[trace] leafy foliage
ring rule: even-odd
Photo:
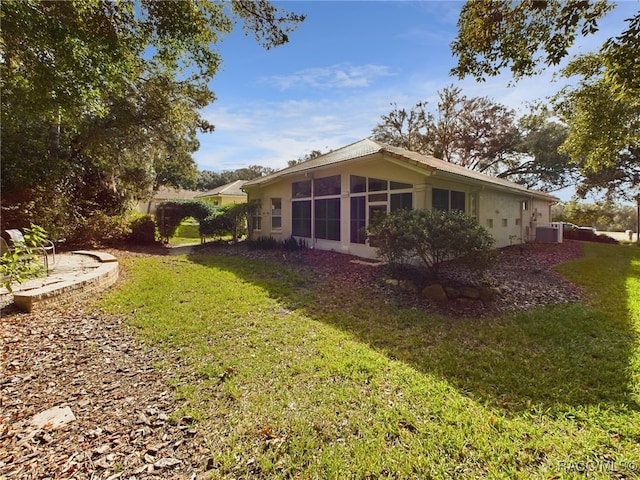
[[[594,204],[590,203],[580,203],[575,200],[557,204],[552,207],[552,217],[554,221],[559,221],[571,223],[581,226],[590,226],[602,231],[615,231],[636,230],[636,208],[629,205],[617,205],[611,202],[606,202]]]
[[[224,205],[219,207],[215,207],[213,213],[200,222],[200,233],[202,237],[213,236],[223,236],[229,234],[235,240],[247,234],[248,216],[251,208],[248,203],[234,203]]]
[[[197,190],[201,191],[205,191],[213,189],[219,186],[227,184],[237,180],[249,180],[268,175],[274,172],[275,170],[269,167],[265,167],[257,165],[250,165],[250,166],[231,171],[229,170],[225,170],[220,173],[206,170],[199,172],[197,180]]]
[[[1,99],[3,209],[12,210],[14,226],[42,218],[46,227],[53,229],[56,217],[70,226],[96,215],[121,216],[133,200],[144,196],[160,185],[191,187],[196,184],[197,170],[191,154],[198,149],[197,132],[211,132],[214,128],[201,115],[201,109],[215,99],[208,86],[221,62],[216,46],[237,20],[267,48],[284,44],[288,39],[287,35],[304,17],[278,9],[266,1],[249,2],[236,0],[228,4],[216,2],[164,2],[127,0],[116,2],[93,0],[82,2],[23,0],[6,0],[0,12],[2,26],[0,73],[3,93]],[[37,217],[43,205],[49,205],[49,215]],[[65,201],[52,202],[55,197]]]
[[[208,216],[200,221],[200,225],[199,230],[202,237],[211,237],[228,235],[233,229],[233,224],[230,217],[224,209],[220,208],[215,208],[213,212]]]
[[[637,60],[640,56],[640,11],[626,20],[627,26],[620,35],[608,39],[596,53],[580,57],[571,62],[563,72],[566,77],[581,78],[577,86],[564,89],[553,100],[554,106],[561,119],[568,127],[568,136],[559,152],[568,156],[584,178],[577,190],[579,195],[584,196],[591,191],[603,192],[607,198],[620,197],[628,199],[635,198],[640,202],[639,131],[640,68]],[[555,65],[568,55],[568,49],[574,42],[579,30],[583,37],[597,31],[597,21],[612,9],[613,5],[601,0],[561,2],[557,0],[541,2],[533,0],[518,2],[484,0],[466,3],[460,14],[458,35],[452,46],[453,53],[458,56],[458,66],[451,71],[460,78],[471,75],[479,80],[496,75],[509,66],[515,79],[537,73],[540,64]]]
[[[247,239],[247,247],[251,250],[272,250],[295,251],[302,250],[307,247],[305,240],[296,238],[292,236],[287,239],[280,241],[270,236],[268,237],[264,236],[260,236],[254,239]]]
[[[201,222],[207,218],[215,214],[217,208],[210,203],[202,200],[171,200],[160,203],[157,208],[156,215],[156,219],[161,239],[166,243],[175,233],[182,220],[186,218],[192,217]]]
[[[513,2],[505,0],[468,1],[462,8],[458,23],[458,34],[451,47],[454,55],[458,57],[458,64],[451,72],[460,78],[470,75],[481,81],[490,76],[496,76],[505,68],[509,68],[514,78],[531,75],[537,72],[538,64],[556,65],[566,56],[578,33],[584,36],[597,32],[597,21],[613,8],[606,0],[576,0],[562,1],[558,0]]]
[[[24,228],[24,243],[20,242],[13,245],[13,248],[3,254],[0,258],[0,277],[3,285],[7,290],[12,291],[11,283],[21,283],[31,278],[38,277],[46,275],[46,268],[39,260],[36,250],[39,245],[43,243],[47,238],[47,233],[42,227],[32,224],[30,228]]]
[[[289,160],[287,163],[289,167],[299,164],[318,157],[323,155],[322,151],[315,149],[310,152],[294,160]]]
[[[428,111],[428,102],[419,102],[408,111],[393,104],[393,111],[382,117],[382,121],[373,129],[372,134],[375,139],[399,147],[436,157],[477,171],[507,179],[532,187],[537,187],[550,190],[559,188],[572,181],[575,170],[568,162],[568,155],[557,153],[557,148],[566,137],[566,127],[550,120],[549,112],[539,107],[516,123],[514,111],[485,97],[467,98],[458,87],[450,86],[439,92],[435,113]]]
[[[387,215],[376,216],[375,221],[371,223],[367,229],[369,240],[371,245],[377,248],[378,256],[390,265],[391,268],[395,269],[409,263],[414,256],[414,241],[408,229],[414,214],[404,210]]]
[[[158,206],[156,217],[160,236],[165,243],[174,235],[181,222],[186,218],[193,217],[200,223],[199,230],[201,237],[232,235],[235,240],[246,233],[249,205],[245,203],[231,204],[220,206],[215,206],[209,202],[202,200],[174,200],[162,202]]]
[[[80,219],[70,234],[65,240],[66,246],[95,246],[112,244],[116,244],[126,240],[131,233],[131,225],[126,215],[109,215],[103,212],[97,210],[88,216]]]
[[[456,259],[475,268],[486,268],[495,260],[494,239],[486,230],[470,217],[461,212],[452,212],[421,210],[400,210],[381,217],[367,228],[368,236],[378,250],[378,255],[397,267],[412,258],[418,258],[434,276],[437,276],[441,265],[446,261]]]
[[[131,232],[127,238],[128,242],[136,244],[154,244],[157,240],[157,230],[156,223],[153,216],[149,215],[141,215],[134,218],[130,221],[130,228]]]
[[[640,195],[640,98],[631,96],[620,96],[609,82],[603,64],[603,57],[598,55],[590,55],[577,58],[563,71],[566,76],[580,75],[582,79],[576,87],[567,87],[554,98],[555,107],[561,119],[569,125],[569,133],[561,148],[580,169],[584,179],[577,192],[583,195],[590,190],[603,191],[608,198],[621,197],[630,200]]]

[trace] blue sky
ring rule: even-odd
[[[460,87],[466,96],[485,96],[522,112],[526,111],[526,102],[547,97],[560,89],[564,81],[554,81],[552,68],[535,77],[524,79],[510,88],[511,77],[506,74],[479,84],[470,78],[460,81],[448,75],[455,62],[449,47],[457,32],[456,24],[463,1],[288,1],[273,3],[288,10],[307,15],[307,19],[292,33],[288,44],[266,51],[239,27],[219,45],[223,61],[221,69],[210,85],[218,99],[204,110],[204,117],[216,126],[216,132],[199,136],[201,146],[194,156],[201,170],[233,170],[251,165],[260,165],[278,169],[314,150],[329,151],[369,136],[382,115],[390,112],[392,103],[408,109],[419,101],[437,102],[437,92],[452,84]],[[597,35],[579,39],[572,53],[583,53],[597,49],[605,39],[622,31],[625,20],[640,9],[640,0],[623,1],[602,21]]]

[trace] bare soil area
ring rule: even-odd
[[[3,310],[0,325],[0,479],[187,479],[206,478],[208,450],[192,419],[175,417],[179,404],[167,382],[180,367],[178,358],[141,345],[121,318],[88,310],[86,304],[79,303],[72,306],[25,314]],[[424,300],[420,296],[389,285],[383,265],[336,253],[311,250],[291,253],[250,251],[239,245],[197,247],[198,252],[274,259],[312,271],[320,280],[331,283],[334,288],[371,288],[374,294],[387,296],[390,300],[455,317],[461,315],[482,315],[577,300],[579,291],[550,268],[555,264],[577,258],[583,253],[580,242],[566,242],[559,245],[534,244],[504,249],[499,265],[483,275],[482,281],[489,282],[502,292],[494,302],[451,301],[443,305]],[[54,419],[42,424],[34,424],[34,418],[54,407],[68,408],[72,415],[64,418],[59,427]],[[443,277],[452,283],[473,283],[479,279],[452,265]],[[150,248],[134,252],[111,251],[115,256],[168,254],[167,249]],[[416,284],[430,280],[415,277]]]

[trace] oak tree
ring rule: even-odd
[[[143,190],[162,184],[181,186],[194,183],[197,173],[192,154],[198,147],[196,133],[214,129],[200,115],[199,111],[215,98],[208,85],[222,63],[216,47],[237,21],[267,49],[288,42],[288,35],[304,17],[281,10],[265,0],[234,0],[230,2],[179,2],[86,0],[82,2],[28,0],[5,0],[0,5],[0,78],[3,93],[1,103],[3,222],[27,223],[34,217],[48,217],[50,222],[67,222],[102,210],[109,214],[122,211],[129,201]]]

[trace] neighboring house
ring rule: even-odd
[[[498,247],[534,240],[537,225],[551,223],[551,205],[560,200],[546,193],[530,190],[518,184],[476,172],[454,164],[368,139],[360,141],[305,162],[284,169],[273,174],[248,181],[244,186],[249,201],[260,201],[260,207],[252,220],[252,238],[263,236],[284,240],[292,236],[306,240],[309,247],[346,253],[368,258],[376,258],[376,250],[367,243],[364,229],[378,212],[391,212],[402,208],[448,210],[461,210],[474,218],[492,234]]]
[[[246,182],[246,180],[236,180],[236,181],[217,187],[216,188],[203,193],[197,194],[195,198],[211,202],[215,205],[220,206],[232,203],[243,203],[247,201],[247,194],[241,189]]]
[[[156,213],[157,205],[168,200],[191,200],[201,192],[173,188],[164,186],[160,186],[157,192],[155,192],[152,198],[138,203],[137,208],[139,212],[152,215]]]

